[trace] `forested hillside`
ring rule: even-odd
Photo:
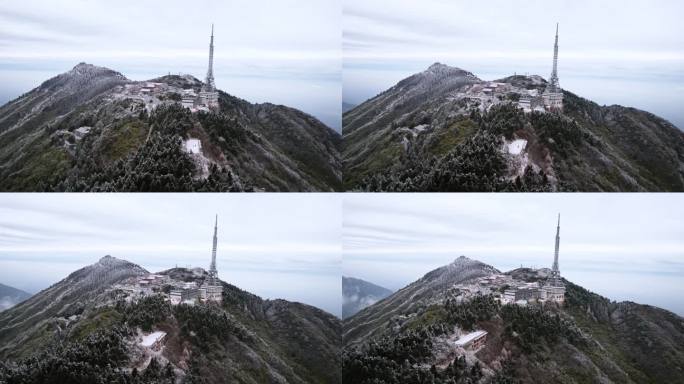
[[[8,191],[332,191],[341,189],[341,167],[339,157],[340,135],[309,115],[288,107],[270,104],[253,104],[220,91],[218,110],[192,112],[180,104],[182,92],[198,92],[203,83],[189,76],[166,76],[145,82],[134,82],[111,70],[82,63],[68,72],[47,81],[35,89],[0,107],[0,189]],[[183,144],[189,140],[198,140],[201,145],[198,153],[189,153]]]

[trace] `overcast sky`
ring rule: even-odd
[[[314,305],[336,315],[341,316],[341,194],[114,194],[1,194],[0,199],[0,282],[34,293],[60,280],[75,270],[96,262],[106,254],[135,263],[153,272],[179,266],[201,267],[208,269],[211,259],[214,214],[218,214],[218,236],[217,267],[221,279],[264,298],[282,298]]]
[[[557,213],[561,213],[559,262],[562,277],[614,300],[627,300],[659,306],[684,315],[684,222],[684,194],[586,194],[345,194],[343,213],[343,274],[356,277],[396,290],[418,279],[431,270],[450,263],[461,255],[484,262],[504,271],[519,267],[552,267]]]
[[[684,2],[677,0],[594,1],[588,0],[542,0],[515,2],[505,0],[471,1],[425,0],[418,2],[410,0],[345,0],[343,7],[343,101],[357,104],[396,84],[399,80],[426,69],[432,63],[439,62],[469,70],[486,81],[514,74],[538,74],[548,79],[552,67],[553,45],[556,21],[560,23],[558,77],[563,88],[601,104],[620,104],[644,109],[662,116],[684,130],[684,53],[684,29],[681,17],[684,13]]]
[[[0,1],[0,105],[35,87],[49,78],[70,69],[81,61],[114,69],[135,80],[143,80],[171,73],[189,73],[203,81],[206,74],[211,23],[215,23],[215,75],[217,88],[252,102],[271,102],[291,106],[312,114],[331,127],[339,129],[341,104],[341,0],[250,0],[208,1],[153,0],[149,1],[120,0],[115,2],[76,0],[60,1],[58,5],[46,0]]]

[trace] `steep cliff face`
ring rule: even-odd
[[[525,306],[513,304],[502,305],[496,300],[507,287],[507,283],[497,287],[495,279],[520,283],[545,281],[549,270],[516,270],[503,274],[484,264],[460,257],[454,264],[435,270],[380,302],[343,321],[344,343],[343,375],[346,381],[360,383],[383,382],[450,383],[456,382],[505,383],[519,382],[532,383],[564,382],[635,383],[684,382],[680,373],[684,367],[684,319],[670,312],[654,307],[627,302],[616,303],[566,281],[566,302],[560,306],[554,303],[529,303]],[[460,337],[477,329],[488,332],[483,347],[473,349],[458,347],[455,342]],[[454,287],[478,287],[490,293],[471,295]]]
[[[0,180],[3,190],[28,191],[45,190],[216,190],[333,191],[341,188],[341,167],[339,157],[340,135],[313,117],[295,109],[271,104],[252,104],[220,91],[218,111],[193,113],[179,105],[185,96],[199,93],[202,83],[191,76],[166,76],[145,82],[134,82],[111,70],[82,63],[70,71],[47,81],[37,88],[0,108]],[[186,140],[199,140],[200,146],[195,152],[184,150]]]
[[[564,90],[564,112],[560,114],[532,111],[525,113],[516,106],[521,95],[531,93],[542,94],[547,84],[540,76],[513,76],[491,82],[480,80],[469,72],[435,63],[425,71],[403,80],[390,89],[344,113],[343,118],[343,159],[345,188],[366,190],[493,191],[543,190],[616,191],[684,191],[684,134],[670,123],[647,112],[619,106],[602,107]],[[497,86],[507,91],[496,91]]]
[[[160,293],[169,287],[157,287],[161,292],[140,296],[126,292],[127,287],[135,286],[134,280],[148,272],[134,264],[107,256],[95,264],[76,271],[63,280],[14,308],[0,313],[0,382],[37,382],[47,380],[69,382],[80,381],[99,383],[119,382],[160,383],[232,382],[239,383],[341,383],[341,322],[335,316],[308,305],[280,300],[266,300],[223,282],[222,304],[205,303],[170,305]],[[201,284],[207,277],[205,270],[176,268],[159,273],[177,281]],[[142,344],[143,337],[154,332],[164,332],[165,336],[154,350]]]

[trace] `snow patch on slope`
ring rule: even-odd
[[[156,331],[147,335],[143,335],[142,340],[140,343],[141,346],[146,347],[150,347],[156,342],[165,336],[166,336],[166,333],[162,331]]]
[[[527,140],[523,139],[517,139],[510,142],[506,142],[506,148],[508,153],[512,155],[520,155],[521,152],[525,149],[527,144]]]
[[[528,141],[524,139],[516,139],[511,141],[504,141],[502,150],[508,155],[509,161],[509,177],[513,179],[518,176],[523,176],[526,167],[531,165],[536,172],[540,169],[530,161],[528,154],[526,151]]]
[[[209,174],[209,167],[212,162],[210,159],[205,156],[202,150],[202,144],[200,139],[194,138],[189,138],[183,142],[183,150],[190,155],[194,162],[197,168],[198,173],[198,177],[202,179],[206,179]]]
[[[192,138],[188,138],[184,143],[185,150],[187,153],[194,154],[200,154],[201,152],[201,141],[198,139]]]

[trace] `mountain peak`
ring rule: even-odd
[[[450,284],[467,280],[476,277],[486,276],[495,273],[500,273],[497,269],[489,265],[476,260],[471,259],[461,255],[451,263],[436,269],[425,274],[421,280],[425,282],[440,284],[446,283]]]
[[[167,84],[171,86],[182,88],[193,87],[199,87],[204,84],[202,81],[189,74],[178,75],[174,74],[169,74],[150,80],[154,82],[159,82]]]
[[[149,273],[143,268],[131,262],[106,255],[100,259],[95,263],[82,268],[70,274],[66,279],[79,284],[92,285],[101,285],[105,286],[126,278],[133,276],[143,275]]]
[[[79,77],[84,76],[90,77],[91,76],[102,76],[115,77],[124,80],[128,80],[125,76],[120,73],[108,68],[95,65],[83,62],[81,62],[76,65],[69,71],[64,74],[70,76],[75,76]]]
[[[481,265],[483,266],[492,268],[492,267],[488,265],[477,260],[471,259],[463,255],[462,255],[457,258],[451,263],[445,267],[452,268],[456,267],[459,268],[474,265]]]
[[[113,265],[123,263],[128,263],[127,261],[120,259],[114,257],[110,255],[105,255],[99,260],[98,260],[97,264],[106,265]]]
[[[457,67],[448,66],[448,65],[437,62],[435,62],[426,69],[424,73],[428,74],[447,75],[459,75],[461,76],[466,75],[475,76],[470,72],[469,72]]]
[[[74,66],[72,70],[80,70],[89,68],[93,68],[96,67],[92,64],[90,64],[83,62],[81,62]]]
[[[499,82],[508,83],[514,86],[519,88],[530,89],[542,89],[546,86],[547,82],[544,78],[538,75],[523,75],[518,74],[514,75],[495,80],[495,82]]]
[[[354,344],[371,334],[377,335],[387,330],[386,325],[391,323],[391,319],[398,314],[405,315],[415,313],[421,308],[425,308],[434,303],[442,303],[449,296],[445,294],[450,291],[455,284],[465,284],[475,279],[501,272],[491,266],[464,256],[460,256],[451,263],[432,270],[419,279],[413,282],[389,296],[357,313],[347,321],[344,337],[347,343]]]
[[[441,68],[448,68],[450,67],[446,65],[439,62],[436,62],[434,63],[428,67],[428,70],[431,70]]]

